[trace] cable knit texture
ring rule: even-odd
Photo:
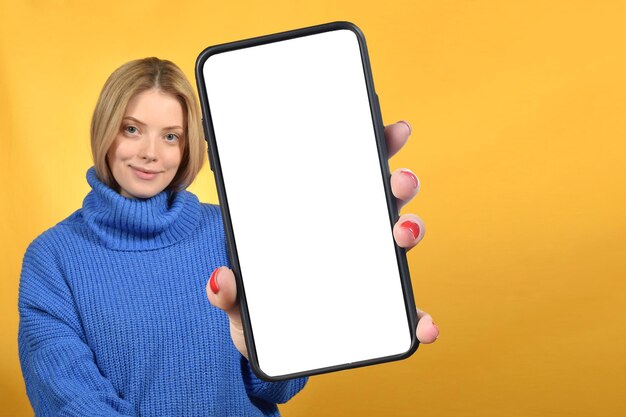
[[[306,378],[270,383],[257,378],[246,359],[238,352],[231,341],[227,315],[209,303],[205,291],[206,281],[216,266],[229,265],[219,205],[201,204],[195,195],[187,191],[175,192],[164,191],[149,199],[131,199],[124,197],[101,182],[92,166],[87,172],[87,180],[92,189],[84,200],[82,208],[43,233],[30,244],[24,256],[19,291],[19,354],[27,392],[36,416],[279,416],[277,404],[288,400],[304,387]]]

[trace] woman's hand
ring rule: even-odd
[[[243,356],[248,357],[239,309],[236,299],[237,289],[233,271],[224,266],[214,270],[207,284],[206,290],[209,301],[215,306],[225,311],[229,317],[231,336],[236,347]],[[423,222],[419,217],[413,214],[408,213],[401,216],[393,229],[394,239],[399,246],[410,250],[422,240],[425,230]],[[398,211],[405,205],[413,199],[419,190],[419,182],[416,176],[408,169],[398,169],[391,174],[391,190],[396,199]],[[385,127],[385,136],[389,159],[398,152],[406,142],[411,133],[411,126],[406,122],[402,121]],[[421,343],[432,343],[437,339],[439,332],[430,315],[418,309],[417,337]]]

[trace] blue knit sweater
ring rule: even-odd
[[[19,354],[28,396],[37,416],[181,416],[278,416],[277,403],[284,403],[304,387],[306,378],[274,383],[262,381],[255,376],[248,362],[236,349],[230,337],[228,318],[224,312],[212,306],[206,297],[205,286],[210,273],[218,266],[229,266],[219,205],[200,204],[195,194],[185,191],[174,193],[164,191],[150,199],[138,200],[125,198],[98,180],[93,167],[87,171],[87,180],[92,188],[80,209],[36,238],[29,246],[24,256],[19,293]]]

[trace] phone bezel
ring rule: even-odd
[[[258,377],[267,381],[278,381],[327,373],[405,359],[412,355],[418,348],[419,342],[416,336],[417,315],[405,249],[394,244],[400,274],[411,339],[411,346],[405,353],[299,372],[285,375],[273,376],[268,375],[260,368],[256,351],[245,294],[245,286],[240,272],[239,261],[222,173],[206,90],[203,67],[205,63],[211,56],[225,52],[338,30],[350,30],[356,35],[359,45],[376,139],[381,172],[383,179],[391,229],[399,219],[398,209],[391,189],[387,150],[384,135],[384,127],[377,94],[376,94],[364,35],[357,26],[349,22],[339,21],[216,45],[204,49],[196,59],[195,73],[203,116],[203,126],[208,147],[208,156],[211,170],[214,172],[231,265],[237,282],[239,305],[251,367]]]

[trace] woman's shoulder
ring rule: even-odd
[[[200,220],[197,232],[201,234],[206,233],[213,235],[217,232],[220,236],[224,234],[224,228],[221,209],[220,205],[212,203],[200,202]]]
[[[76,211],[54,225],[46,229],[32,240],[27,247],[25,256],[39,252],[44,252],[48,254],[53,254],[60,247],[62,247],[72,240],[72,234],[74,234],[76,227],[82,223],[82,218],[81,209],[77,209]]]
[[[76,231],[80,229],[75,226],[80,223],[80,208],[54,225],[46,229],[34,238],[27,246],[23,253],[22,266],[20,276],[19,304],[32,302],[38,297],[43,297],[47,291],[52,291],[56,296],[68,288],[66,283],[64,255],[72,251],[78,243]]]
[[[200,202],[201,209],[202,213],[206,216],[214,217],[217,216],[221,218],[221,207],[217,204],[212,203]]]

